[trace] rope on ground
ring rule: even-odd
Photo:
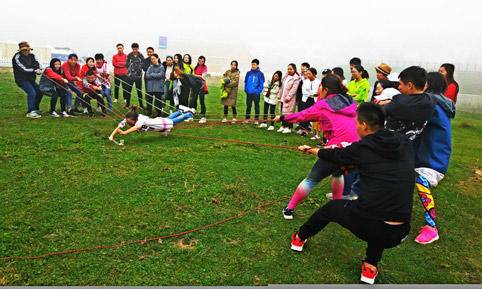
[[[173,238],[177,238],[186,235],[218,226],[223,224],[243,217],[252,212],[263,209],[275,203],[275,201],[271,201],[257,206],[248,210],[244,211],[225,219],[196,228],[189,230],[162,236],[152,237],[136,240],[131,240],[123,241],[119,243],[111,245],[100,245],[88,248],[72,249],[55,252],[49,252],[44,254],[38,255],[10,256],[1,257],[0,260],[6,261],[17,260],[33,260],[44,259],[50,257],[86,253],[100,250],[109,249],[114,250],[122,248],[126,246],[136,244],[143,245],[149,242]]]

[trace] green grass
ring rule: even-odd
[[[281,219],[281,210],[295,187],[311,168],[316,158],[293,151],[179,137],[172,135],[165,137],[155,133],[136,134],[125,137],[126,147],[118,147],[106,140],[114,125],[113,120],[100,118],[53,119],[49,117],[33,120],[25,118],[25,95],[15,86],[9,73],[0,76],[0,217],[0,256],[36,255],[54,251],[119,243],[123,241],[163,235],[191,229],[226,218],[261,204],[275,202],[272,206],[252,212],[240,219],[180,238],[87,253],[36,260],[0,260],[0,285],[247,285],[277,283],[357,283],[364,244],[338,225],[332,224],[311,240],[304,253],[296,254],[289,250],[289,234],[302,224],[316,208],[325,203],[326,183],[315,190],[299,208],[295,220],[288,222]],[[447,177],[435,191],[439,219],[441,238],[437,243],[423,247],[413,242],[417,229],[422,223],[422,212],[416,196],[411,237],[400,248],[387,250],[381,263],[380,283],[481,283],[481,177],[473,173],[480,168],[482,121],[481,115],[460,113],[453,124],[453,157]],[[202,127],[183,124],[175,128],[174,132],[281,145],[299,145],[311,142],[295,135],[285,136],[243,125],[210,126]],[[208,98],[208,114],[221,112],[216,89],[212,87]],[[48,100],[43,100],[42,109],[47,112]],[[241,94],[239,109],[241,113],[244,107]]]

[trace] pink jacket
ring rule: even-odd
[[[343,142],[353,143],[360,140],[356,128],[356,114],[357,104],[351,97],[340,94],[332,94],[318,101],[311,107],[299,112],[283,116],[285,121],[292,123],[308,121],[319,122],[324,136],[328,141],[326,145],[339,145]]]
[[[278,98],[282,104],[282,114],[285,115],[295,112],[296,102],[296,93],[301,80],[299,74],[294,74],[292,78],[288,81],[286,81],[288,75],[285,75],[282,79],[282,84],[278,94]]]

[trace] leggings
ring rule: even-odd
[[[268,102],[264,102],[264,106],[263,119],[267,121],[268,113],[269,112],[271,116],[271,120],[273,120],[275,117],[275,113],[276,105],[270,104]],[[272,121],[270,122],[271,126],[274,126],[274,122]]]
[[[320,159],[318,159],[308,175],[298,186],[295,191],[291,199],[288,204],[287,208],[292,210],[308,196],[315,186],[325,178],[331,175],[332,177],[332,191],[334,200],[341,199],[344,187],[344,180],[342,171],[340,167],[330,162]]]
[[[410,230],[410,224],[406,223],[399,225],[390,225],[381,220],[377,220],[371,219],[361,216],[352,209],[355,201],[338,200],[331,201],[316,211],[301,227],[297,235],[303,240],[313,236],[325,228],[328,223],[333,222],[337,223],[350,231],[357,237],[367,243],[366,256],[365,261],[370,264],[376,266],[381,259],[382,255],[384,249],[395,247],[399,245],[408,235]]]
[[[232,108],[233,119],[234,118],[236,118],[237,114],[237,110],[235,106],[230,107]],[[229,106],[224,105],[224,117],[227,117],[228,113]]]
[[[428,225],[432,227],[436,227],[436,213],[434,197],[430,189],[430,184],[428,180],[423,176],[419,175],[416,180],[416,188],[421,201],[422,206],[424,210],[425,220]]]

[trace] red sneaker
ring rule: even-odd
[[[294,232],[292,235],[291,240],[291,249],[298,252],[302,252],[304,244],[306,243],[306,240],[301,240],[298,236],[298,232]]]
[[[360,281],[367,284],[371,284],[371,285],[375,283],[375,280],[378,274],[378,271],[376,267],[375,266],[375,270],[372,269],[367,266],[368,263],[364,262],[362,262],[362,268],[361,277]]]

